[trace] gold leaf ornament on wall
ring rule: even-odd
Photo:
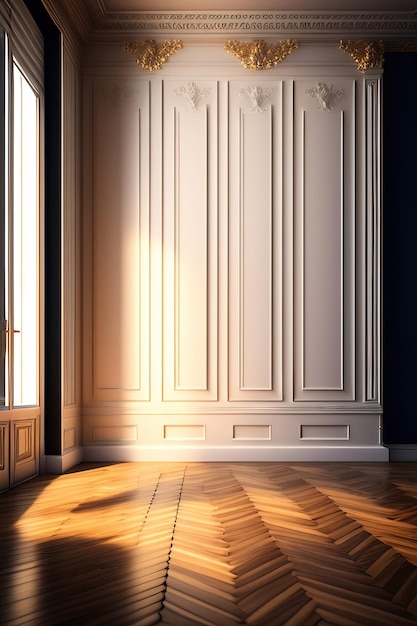
[[[340,49],[347,53],[355,62],[358,70],[363,71],[373,68],[382,68],[384,60],[384,41],[351,40],[340,40]]]
[[[131,53],[136,55],[136,63],[144,69],[151,71],[161,69],[163,65],[171,55],[172,55],[178,50],[182,49],[183,45],[181,40],[174,39],[172,40],[167,40],[159,43],[154,40],[148,40],[129,42],[123,42],[124,49]]]
[[[263,40],[257,40],[250,42],[242,42],[235,40],[227,41],[224,47],[227,52],[238,58],[241,62],[244,68],[252,70],[260,70],[269,69],[277,65],[294,50],[298,48],[298,42],[294,39],[281,41],[275,44],[269,44]]]

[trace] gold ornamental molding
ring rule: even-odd
[[[273,68],[280,63],[294,50],[298,48],[298,42],[294,39],[281,41],[275,44],[269,44],[262,40],[257,40],[250,42],[242,42],[235,40],[231,40],[225,43],[224,49],[229,53],[238,58],[241,62],[244,68],[252,70],[261,70]]]
[[[373,68],[382,68],[384,59],[384,41],[342,40],[340,43],[340,49],[347,53],[355,62],[358,70],[363,71]]]
[[[124,49],[131,53],[136,55],[136,63],[146,70],[153,71],[160,69],[170,56],[183,47],[182,40],[174,39],[158,43],[154,40],[148,40],[129,42],[123,42]]]

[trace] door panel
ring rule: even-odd
[[[39,470],[40,443],[39,439],[41,410],[39,406],[40,318],[39,220],[40,210],[40,93],[28,78],[8,47],[7,40],[4,36],[2,51],[3,138],[2,171],[4,193],[1,199],[1,230],[3,254],[0,263],[1,312],[2,334],[1,342],[0,391],[0,489],[5,489],[36,475]]]
[[[0,422],[0,491],[8,488],[9,484],[9,422]]]
[[[39,470],[39,442],[38,429],[39,419],[35,418],[13,420],[11,424],[10,453],[10,482],[11,486],[19,483],[37,474]]]

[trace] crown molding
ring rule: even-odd
[[[358,11],[322,12],[257,11],[153,12],[136,11],[124,12],[107,11],[102,0],[87,2],[83,0],[74,0],[70,3],[65,3],[60,0],[43,0],[46,7],[54,13],[65,11],[81,37],[86,43],[115,41],[131,36],[137,38],[172,37],[191,38],[195,37],[209,39],[244,35],[250,38],[306,38],[322,39],[359,38],[410,41],[417,40],[417,11],[383,12]]]

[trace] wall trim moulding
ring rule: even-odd
[[[417,462],[417,445],[407,444],[385,444],[385,445],[389,451],[389,456],[390,462]]]
[[[368,462],[389,462],[389,450],[383,446],[361,446],[347,447],[335,445],[329,446],[296,446],[292,447],[239,445],[235,446],[213,446],[207,447],[194,445],[148,446],[87,446],[83,447],[83,462],[90,462],[235,462]]]
[[[388,38],[413,39],[417,33],[417,13],[412,11],[391,12],[353,11],[302,12],[298,11],[211,11],[158,12],[130,11],[121,12],[106,10],[104,3],[95,1],[87,3],[83,0],[74,0],[64,8],[78,32],[85,41],[119,40],[121,35],[130,34],[137,37],[141,35],[154,35],[184,37],[197,36],[200,42],[202,35],[229,35],[244,34],[250,37],[268,35],[275,38],[283,36],[311,36],[332,37],[336,36]],[[52,15],[62,11],[57,0],[42,0]]]
[[[76,447],[62,455],[46,455],[41,459],[42,469],[43,467],[42,473],[57,475],[65,473],[77,465],[83,462],[83,447]]]
[[[258,11],[252,12],[212,11],[203,13],[199,12],[168,13],[146,13],[142,12],[105,15],[102,24],[105,29],[114,30],[130,30],[148,32],[192,34],[199,33],[230,33],[265,34],[274,35],[286,33],[293,34],[313,33],[318,34],[355,33],[379,35],[396,33],[403,35],[417,33],[417,16],[415,12],[382,13],[364,12],[349,13],[341,12],[302,13],[298,12],[266,12]]]

